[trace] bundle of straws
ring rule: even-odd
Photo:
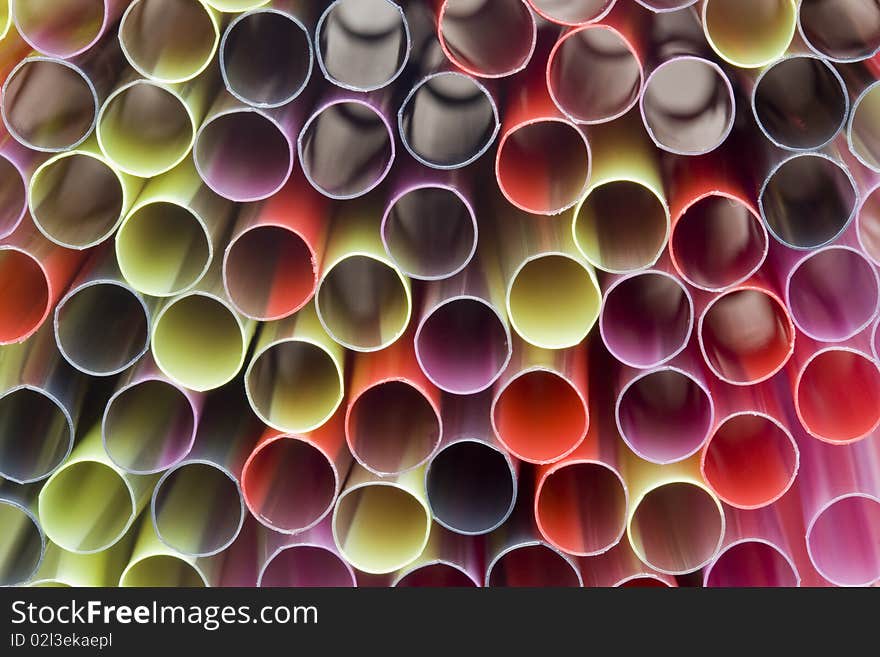
[[[1,0],[0,110],[0,584],[109,586],[866,586],[880,582],[880,81],[880,1],[871,0]]]

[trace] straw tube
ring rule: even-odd
[[[443,413],[444,427],[442,443],[431,458],[425,470],[425,480],[428,502],[435,522],[445,528],[459,534],[472,535],[484,534],[499,528],[512,513],[517,499],[519,464],[495,438],[489,420],[491,409],[491,393],[485,392],[474,396],[448,397],[444,402]]]
[[[329,420],[341,403],[344,395],[344,349],[329,337],[318,320],[313,304],[309,304],[292,317],[281,321],[264,324],[255,345],[254,353],[245,373],[245,389],[254,411],[263,422],[280,431],[298,433],[311,431],[321,426]]]
[[[613,273],[624,273],[649,267],[656,263],[667,244],[670,228],[670,213],[663,190],[656,153],[635,115],[631,113],[627,118],[593,128],[590,135],[594,156],[592,175],[585,194],[575,207],[572,223],[574,241],[587,260],[599,269]]]
[[[334,543],[331,525],[329,518],[317,526],[300,534],[288,535],[271,532],[264,532],[261,542],[263,555],[257,584],[261,587],[321,587],[344,588],[357,586],[355,571],[342,556]]]
[[[48,479],[40,492],[38,500],[39,517],[48,538],[65,550],[80,553],[95,553],[109,548],[122,538],[146,504],[158,477],[132,475],[123,471],[108,458],[102,446],[100,427],[96,425],[80,441],[64,464]]]
[[[380,478],[355,464],[333,511],[332,524],[335,543],[346,561],[359,570],[373,574],[391,573],[409,564],[421,554],[428,542],[431,528],[431,514],[425,498],[423,469],[412,470],[397,476]]]
[[[553,23],[568,26],[576,26],[594,22],[602,19],[614,7],[617,0],[529,0],[529,3],[536,14]]]
[[[20,226],[28,211],[29,183],[35,169],[47,158],[44,154],[25,148],[9,135],[4,125],[0,123],[0,240],[4,239],[15,231]]]
[[[0,543],[0,586],[20,585],[33,577],[43,561],[47,546],[47,542],[37,515],[36,500],[40,487],[36,485],[21,485],[0,479],[0,524],[4,529]]]
[[[855,225],[857,240],[860,249],[875,265],[880,263],[880,180],[874,183],[865,186],[857,213]]]
[[[483,541],[453,533],[441,527],[434,527],[428,544],[418,559],[393,575],[391,586],[396,587],[481,587],[484,568],[483,562],[485,551]]]
[[[232,205],[212,192],[203,184],[191,162],[185,161],[170,172],[149,182],[119,227],[115,239],[116,255],[120,269],[126,281],[135,289],[150,296],[167,297],[182,293],[192,288],[203,279],[215,257],[215,253],[224,242],[233,211]]]
[[[118,587],[160,587],[165,588],[176,587],[199,588],[210,586],[209,579],[202,559],[182,554],[168,547],[161,542],[149,517],[145,515],[134,530],[136,536],[133,549],[127,564],[120,575]]]
[[[118,28],[118,37],[122,51],[130,65],[141,75],[147,79],[170,84],[185,82],[198,76],[207,68],[217,50],[220,37],[220,17],[201,0],[133,0],[124,13]]]
[[[809,47],[821,56],[835,62],[853,62],[865,60],[880,52],[880,8],[874,3],[849,0],[802,0],[799,6],[798,25],[802,37]]]
[[[793,0],[703,0],[701,16],[706,39],[717,54],[727,62],[741,68],[758,68],[773,62],[785,53],[795,34],[797,26],[797,3]]]
[[[240,385],[237,381],[207,396],[193,447],[183,460],[166,471],[155,486],[151,498],[150,513],[158,538],[170,547],[184,554],[202,557],[221,553],[232,545],[241,531],[246,513],[240,487],[244,464],[264,427],[250,410]]]
[[[579,560],[585,587],[596,588],[673,588],[678,586],[675,577],[658,571],[645,564],[636,556],[628,542],[624,540],[605,553]]]
[[[675,12],[695,4],[699,0],[635,0],[639,3],[651,11],[656,13]]]
[[[47,588],[68,587],[73,588],[96,587],[115,587],[122,571],[128,560],[133,542],[134,532],[129,530],[125,537],[106,550],[87,554],[67,551],[49,540],[47,544],[44,558],[39,569],[27,583],[29,587]]]
[[[307,432],[282,433],[270,428],[265,431],[247,458],[242,471],[241,482],[245,502],[255,518],[269,529],[286,534],[297,534],[313,528],[330,514],[350,469],[352,459],[345,442],[344,413],[340,411],[321,427]]]
[[[258,8],[268,4],[271,0],[205,0],[210,7],[220,12],[233,13],[243,12]]]
[[[92,48],[116,20],[127,4],[126,0],[9,0],[16,28],[21,35],[34,49],[47,55],[65,59],[81,54]]]
[[[864,165],[874,172],[880,172],[880,131],[877,127],[880,114],[880,82],[875,82],[876,74],[870,70],[869,75],[871,80],[852,101],[852,109],[847,126],[847,141],[850,152]],[[854,81],[850,86],[857,88],[860,84]]]

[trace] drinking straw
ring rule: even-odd
[[[214,193],[204,185],[191,162],[187,160],[170,172],[149,182],[119,227],[115,239],[116,255],[120,269],[125,279],[134,289],[151,296],[168,297],[188,291],[203,279],[211,264],[215,253],[224,242],[233,211],[232,205]]]
[[[758,68],[768,65],[783,55],[794,37],[797,26],[797,3],[793,0],[703,0],[701,17],[706,40],[719,57],[732,65],[743,68]]]
[[[820,575],[836,586],[868,586],[880,579],[880,479],[879,451],[876,436],[871,436],[863,441],[849,446],[836,446],[809,439],[800,441],[803,463],[799,479],[799,500],[806,525],[806,546],[811,562]]]
[[[852,108],[846,130],[849,151],[856,157],[859,162],[874,172],[880,172],[880,131],[876,129],[877,119],[880,114],[880,82],[860,85],[864,88],[855,96],[852,102]],[[854,81],[849,84],[851,90],[859,88],[859,83]],[[876,78],[872,71],[870,74],[872,81]]]
[[[112,587],[117,585],[121,573],[128,560],[131,551],[134,535],[134,531],[128,531],[125,537],[106,550],[87,554],[67,551],[51,541],[47,542],[45,555],[39,569],[27,583],[28,587],[68,587],[73,588],[96,587]]]
[[[283,433],[267,428],[248,456],[240,477],[245,502],[256,520],[275,532],[287,534],[298,534],[314,527],[330,514],[350,469],[352,460],[345,443],[344,426],[344,415],[341,410],[322,426],[309,432]]]
[[[43,324],[81,265],[85,257],[83,253],[62,248],[46,240],[29,218],[0,243],[0,345],[22,342],[34,334]]]
[[[442,527],[458,534],[473,535],[485,534],[499,528],[512,513],[517,500],[519,461],[513,458],[495,438],[490,423],[491,394],[487,391],[478,395],[450,397],[444,400],[443,410],[444,430],[441,444],[431,458],[425,470],[425,482],[428,502],[435,522]]]
[[[567,216],[536,221],[535,218],[513,214],[498,221],[497,230],[503,232],[501,255],[507,281],[506,302],[507,313],[512,327],[522,339],[536,346],[547,349],[564,349],[576,346],[586,338],[598,319],[601,301],[599,287],[593,267],[587,262],[574,244],[569,228],[570,220]],[[558,313],[560,308],[566,308],[566,313]]]
[[[670,229],[669,209],[664,195],[656,153],[635,114],[631,113],[625,118],[593,128],[589,134],[593,150],[593,167],[589,185],[574,210],[572,224],[574,241],[587,260],[597,268],[612,273],[624,273],[650,267],[656,263],[666,246]]]
[[[370,204],[347,204],[334,217],[329,233],[325,252],[323,270],[315,298],[315,306],[319,320],[329,335],[343,347],[359,352],[376,351],[386,348],[402,336],[409,323],[412,310],[411,283],[386,255],[381,239],[380,228],[381,210]]]
[[[10,6],[17,31],[34,49],[49,56],[65,59],[84,53],[96,45],[105,33],[114,24],[129,0],[10,0]]]
[[[171,84],[185,82],[198,76],[208,67],[219,45],[221,17],[201,0],[133,0],[124,13],[118,27],[118,38],[123,53],[129,63],[141,76],[154,81]]]
[[[710,563],[721,547],[725,530],[725,519],[721,503],[702,481],[699,470],[699,457],[660,466],[642,460],[624,451],[622,456],[623,476],[630,494],[630,505],[628,511],[627,536],[634,553],[647,565],[663,573],[677,575],[694,572]]]
[[[301,124],[303,106],[301,102],[290,103],[277,109],[262,109],[243,104],[225,91],[218,97],[198,131],[193,152],[193,158],[199,174],[208,186],[221,196],[237,202],[259,201],[268,198],[280,190],[291,176],[294,158],[294,140]]]
[[[241,208],[223,257],[223,282],[230,300],[239,312],[248,317],[261,321],[271,321],[288,317],[299,310],[311,300],[317,288],[324,252],[326,223],[329,210],[326,199],[311,188],[300,173],[296,173],[279,192],[260,204],[251,204]]]
[[[455,394],[473,394],[489,388],[499,378],[509,362],[512,354],[512,340],[503,306],[503,283],[497,258],[487,246],[473,264],[454,277],[440,281],[431,282],[425,289],[421,315],[414,338],[416,354],[422,369],[429,380],[442,390]]]
[[[592,588],[673,588],[679,585],[673,576],[655,570],[642,562],[633,551],[628,541],[622,541],[603,554],[580,559],[580,568],[585,586]]]
[[[381,231],[382,241],[388,256],[407,277],[424,280],[437,280],[450,277],[462,271],[473,259],[478,243],[478,223],[471,199],[471,191],[462,179],[433,177],[423,178],[412,170],[405,169],[388,201],[382,218]]]
[[[189,454],[193,446],[202,411],[203,396],[182,387],[161,373],[151,355],[146,355],[142,360],[119,379],[115,390],[106,404],[102,418],[102,439],[107,456],[119,468],[133,474],[149,474],[161,472],[177,464]]]
[[[499,188],[511,204],[526,212],[550,215],[558,214],[575,205],[587,188],[592,165],[591,144],[582,130],[559,110],[549,94],[543,66],[537,64],[520,74],[512,85],[505,105],[501,134],[495,160],[495,174]],[[541,63],[548,59],[544,54],[548,44],[543,44],[536,62]]]
[[[517,458],[528,462],[541,464],[555,462],[573,452],[586,438],[590,422],[588,402],[587,361],[586,347],[577,347],[562,352],[540,349],[522,341],[517,341],[511,361],[495,387],[491,413],[492,427],[500,443]]]
[[[437,31],[442,49],[451,62],[466,73],[480,77],[497,78],[509,76],[522,70],[529,64],[535,49],[537,36],[536,20],[525,0],[435,0],[437,11]]]
[[[653,12],[660,14],[666,12],[675,12],[695,4],[699,0],[635,0],[637,2]]]
[[[207,396],[193,447],[183,460],[167,469],[153,489],[149,512],[159,539],[168,546],[184,554],[203,557],[221,553],[232,545],[241,532],[246,513],[240,485],[244,464],[264,428],[249,408],[239,382],[235,382]]]
[[[239,314],[225,296],[218,262],[195,288],[168,300],[157,313],[154,321],[151,343],[152,354],[158,367],[172,380],[190,389],[201,392],[217,388],[232,380],[243,367],[256,326],[255,322]]]
[[[334,543],[330,519],[328,518],[316,526],[300,534],[288,535],[271,532],[263,532],[263,555],[257,585],[263,587],[357,587],[356,575],[351,566],[342,556]]]
[[[183,554],[171,549],[161,542],[148,515],[144,515],[136,531],[136,537],[133,550],[127,564],[120,575],[118,587],[179,587],[198,588],[211,586],[205,566],[205,560]]]
[[[202,75],[195,79],[174,85],[136,77],[122,82],[110,95],[101,107],[97,120],[96,133],[103,154],[122,171],[139,177],[150,178],[170,171],[186,159],[196,143],[196,132],[205,116],[216,91],[216,75]]]
[[[697,336],[702,354],[708,368],[722,381],[736,385],[752,385],[770,378],[784,367],[794,352],[796,331],[788,308],[768,283],[757,277],[712,296],[698,295],[696,304],[698,317]]]
[[[577,123],[594,124],[611,121],[624,115],[635,106],[642,94],[644,79],[643,63],[646,22],[646,13],[630,3],[618,3],[610,13],[599,23],[580,26],[563,33],[553,46],[546,61],[545,82],[552,100],[562,113]]]
[[[297,155],[306,178],[320,192],[330,198],[341,200],[362,196],[380,184],[390,171],[395,158],[396,149],[394,135],[388,108],[388,93],[386,89],[365,96],[344,92],[331,92],[319,102],[303,126],[297,141]]]
[[[417,560],[394,574],[391,587],[481,587],[484,569],[483,561],[485,550],[483,541],[451,532],[441,527],[434,527],[428,544]]]
[[[9,30],[12,25],[12,19],[10,3],[6,2],[0,3],[0,40],[4,39],[7,35]]]
[[[248,11],[268,4],[271,0],[205,0],[209,6],[218,11],[229,13],[236,13]]]
[[[735,386],[713,381],[711,389],[716,408],[716,423],[708,440],[702,448],[700,466],[703,480],[724,503],[740,509],[758,509],[772,504],[788,492],[797,477],[800,462],[799,449],[790,429],[787,397],[791,394],[777,380],[750,386]]]
[[[224,31],[219,50],[220,69],[227,91],[241,102],[263,108],[279,107],[297,98],[305,89],[312,73],[314,58],[311,36],[314,10],[303,0],[275,0],[270,5],[243,13],[232,20]]]
[[[47,548],[46,539],[38,519],[35,501],[40,488],[36,485],[20,485],[0,478],[0,524],[4,529],[0,542],[0,586],[19,585],[31,579],[40,567]]]
[[[402,474],[384,478],[375,475],[355,464],[334,508],[332,519],[333,536],[338,549],[347,562],[359,570],[373,574],[391,573],[404,567],[416,559],[427,545],[431,529],[431,514],[425,498],[423,469],[411,470]]]
[[[690,348],[667,364],[649,369],[637,370],[623,366],[619,369],[614,389],[616,393],[615,412],[617,428],[625,444],[641,458],[656,464],[671,464],[687,459],[700,450],[710,436],[715,416],[715,406],[706,381],[707,377],[695,349]]]
[[[565,26],[577,26],[598,21],[605,17],[613,8],[617,0],[529,0],[530,5],[537,15],[553,23]]]
[[[23,147],[8,134],[4,124],[0,123],[0,240],[4,239],[19,227],[28,210],[28,186],[34,170],[44,159],[44,155]]]
[[[158,305],[157,299],[143,297],[123,280],[112,248],[103,248],[94,253],[55,308],[53,323],[56,343],[61,354],[72,366],[91,376],[109,376],[120,373],[139,360],[149,348],[149,332],[152,313]]]
[[[105,550],[121,540],[147,502],[158,477],[132,475],[122,470],[110,460],[103,449],[100,426],[96,424],[79,442],[60,468],[49,477],[38,495],[39,518],[47,537],[61,548],[78,553],[93,553]]]
[[[616,448],[617,432],[607,432],[591,424],[591,430],[586,440],[572,453],[555,463],[538,467],[535,473],[536,482],[534,509],[536,524],[542,536],[549,544],[569,554],[583,556],[602,554],[619,543],[625,531],[628,493],[618,468]]]
[[[67,248],[82,250],[98,245],[111,237],[143,188],[143,181],[122,172],[102,155],[95,140],[91,139],[78,147],[50,157],[35,170],[29,182],[28,206],[35,225],[49,240]]]
[[[342,402],[344,391],[345,350],[328,336],[318,319],[312,302],[293,316],[284,320],[264,324],[256,341],[253,355],[244,376],[245,389],[255,414],[266,424],[280,431],[295,433],[309,432],[325,424],[333,415]]]
[[[880,191],[880,180],[865,181],[862,186],[861,200],[856,214],[855,229],[858,246],[862,253],[866,256],[875,264],[880,264]],[[865,172],[865,177],[869,176]]]
[[[798,27],[801,35],[808,46],[821,56],[835,62],[853,62],[865,60],[880,52],[880,8],[872,3],[864,3],[857,0],[802,0],[799,6]]]

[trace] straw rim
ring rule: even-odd
[[[869,163],[856,148],[854,141],[853,134],[856,115],[861,104],[868,95],[880,88],[880,80],[877,80],[863,89],[852,103],[846,127],[846,139],[848,148],[850,152],[856,159],[860,163],[875,173],[880,173],[880,163],[876,164]],[[877,189],[880,183],[872,188],[872,192]]]
[[[0,497],[0,505],[7,505],[12,507],[23,513],[32,523],[40,540],[40,548],[39,555],[32,570],[19,580],[2,585],[4,586],[19,586],[28,583],[33,584],[32,579],[38,573],[43,561],[47,547],[47,537],[37,516],[28,506],[17,500],[6,497]]]
[[[280,556],[283,552],[300,548],[312,548],[324,551],[336,558],[346,571],[351,579],[351,587],[357,587],[357,581],[355,572],[351,564],[336,551],[316,541],[309,540],[304,542],[285,545],[276,548],[266,559],[260,568],[257,579],[257,587],[263,587],[263,580],[267,570],[275,559]]]
[[[569,555],[543,540],[533,539],[518,542],[508,546],[497,553],[486,567],[484,582],[484,587],[491,588],[489,582],[495,566],[506,555],[516,550],[531,547],[543,547],[553,552],[564,560],[568,564],[575,575],[578,582],[579,588],[584,586],[583,579],[579,568],[570,555]]]
[[[23,40],[35,50],[60,59],[69,59],[84,53],[94,46],[103,36],[110,23],[110,17],[111,9],[109,0],[101,0],[103,9],[102,16],[102,21],[95,36],[85,45],[71,51],[51,52],[37,42],[27,30],[22,29],[16,10],[17,0],[9,0],[9,6],[11,18],[17,31]]]
[[[766,546],[770,548],[780,555],[791,569],[796,581],[795,587],[800,587],[802,584],[802,578],[794,560],[781,546],[770,540],[759,537],[749,537],[736,540],[720,549],[711,562],[704,567],[702,580],[703,588],[709,588],[709,582],[714,568],[723,556],[732,549],[738,546],[748,544],[758,544]]]
[[[812,533],[820,517],[834,505],[839,502],[851,499],[857,499],[866,500],[874,503],[880,506],[880,497],[860,491],[856,491],[839,495],[825,502],[811,517],[808,523],[805,534],[805,541],[808,555],[811,563],[821,577],[839,587],[861,587],[870,586],[878,580],[876,578],[864,582],[850,583],[841,582],[827,575],[822,567],[820,567],[815,558],[811,538]]]

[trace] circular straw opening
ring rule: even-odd
[[[607,465],[595,462],[577,461],[560,465],[541,478],[535,497],[535,519],[541,533],[547,541],[566,553],[584,556],[602,553],[618,543],[625,530],[626,518],[627,493],[620,475]]]
[[[811,561],[820,575],[839,586],[869,586],[880,578],[880,507],[880,499],[862,494],[851,494],[833,500],[816,514],[807,529],[806,542]]]
[[[590,174],[591,158],[588,142],[580,130],[569,122],[559,119],[537,119],[532,122],[519,125],[506,132],[501,138],[496,158],[496,175],[499,187],[507,199],[520,209],[537,214],[557,214],[574,205],[586,188]]]
[[[457,394],[472,394],[487,389],[499,377],[511,358],[511,339],[507,328],[497,310],[485,301],[471,297],[457,297],[449,300],[433,309],[424,317],[415,335],[415,347],[417,358],[424,373],[433,383],[445,391]]]
[[[176,556],[159,554],[147,557],[132,564],[123,572],[119,585],[123,587],[193,588],[207,587],[208,583],[197,568],[184,559]]]
[[[733,89],[729,80],[721,68],[713,62],[699,57],[683,56],[663,62],[648,77],[641,100],[641,112],[647,130],[653,141],[662,149],[676,154],[693,155],[708,153],[722,144],[731,132],[736,112]]]
[[[765,135],[778,146],[795,150],[808,150],[820,148],[832,140],[844,126],[849,109],[849,100],[846,86],[841,76],[831,64],[817,57],[802,55],[785,58],[773,65],[760,76],[755,84],[752,96],[752,106],[758,123]]]
[[[193,390],[202,391],[217,388],[231,380],[241,368],[247,347],[246,337],[233,311],[217,298],[200,293],[196,293],[176,299],[163,309],[156,321],[152,341],[152,348],[155,361],[162,371],[173,380]]]
[[[631,381],[620,393],[616,405],[616,419],[621,435],[627,444],[637,455],[651,462],[663,464],[680,461],[697,452],[707,439],[714,420],[714,409],[712,400],[707,390],[689,374],[672,367],[641,374]]]
[[[641,560],[654,569],[666,574],[683,574],[695,571],[709,563],[719,550],[724,532],[724,518],[721,504],[704,488],[688,482],[672,482],[661,485],[646,493],[635,505],[629,522],[628,533],[633,550]]]
[[[119,25],[118,32],[119,41],[124,55],[133,68],[146,77],[170,83],[186,81],[199,75],[209,64],[214,54],[219,38],[218,28],[208,8],[199,0],[136,0],[126,11]]]
[[[335,553],[327,548],[315,545],[295,545],[281,549],[274,554],[264,566],[260,574],[258,587],[352,587],[356,586],[355,576],[349,565]]]
[[[411,304],[409,293],[405,280],[399,272],[387,263],[367,255],[356,254],[346,257],[327,270],[318,287],[316,298],[316,308],[320,321],[331,337],[345,347],[359,351],[375,351],[386,347],[395,341],[405,330],[410,318]]]
[[[880,371],[874,361],[866,355],[848,349],[828,348],[814,355],[801,369],[795,383],[795,402],[799,418],[805,429],[812,435],[821,440],[836,444],[847,444],[863,439],[880,425]]]
[[[28,510],[14,502],[7,500],[0,500],[0,527],[4,528],[3,539],[0,544],[0,585],[5,586],[22,584],[31,578],[37,570],[42,560],[45,547],[45,540],[37,520]]]
[[[617,0],[529,0],[532,7],[537,14],[554,23],[571,26],[597,21],[608,14]]]
[[[110,237],[122,218],[126,197],[121,177],[101,158],[88,154],[76,152],[59,156],[38,169],[31,179],[30,194],[30,208],[34,223],[48,239],[68,248],[83,249],[97,245]]]
[[[198,417],[192,403],[185,393],[174,385],[160,379],[148,379],[126,387],[115,394],[107,404],[102,423],[102,433],[105,450],[113,462],[126,471],[141,474],[159,472],[179,462],[189,453],[194,441]]]
[[[771,417],[763,414],[749,412],[732,415],[721,422],[707,443],[701,462],[702,473],[706,482],[723,501],[738,508],[751,509],[767,506],[781,497],[792,485],[797,474],[799,462],[799,450],[788,429]]]
[[[424,463],[436,449],[441,437],[441,420],[437,410],[424,392],[409,382],[401,380],[386,380],[378,383],[360,394],[351,401],[346,419],[346,433],[349,446],[354,457],[366,468],[380,475],[395,474],[413,469]]]
[[[379,89],[389,84],[400,75],[408,60],[411,43],[408,25],[402,9],[396,4],[387,0],[335,0],[322,15],[316,29],[316,43],[319,64],[326,78],[333,83],[346,88],[359,91],[369,91]]]
[[[674,226],[670,244],[670,256],[677,271],[686,281],[698,288],[715,291],[742,282],[758,271],[766,257],[769,248],[767,232],[758,214],[743,200],[722,192],[714,192],[698,199],[684,209]]]
[[[393,199],[383,218],[382,235],[386,250],[389,256],[407,276],[418,279],[433,280],[449,277],[459,272],[471,261],[477,246],[477,223],[475,214],[467,199],[459,192],[451,187],[427,185],[410,189]]]
[[[212,255],[212,248],[207,230],[201,219],[192,210],[175,203],[160,201],[141,206],[128,215],[116,235],[116,254],[120,270],[127,282],[143,293],[155,296],[170,296],[186,291],[197,283],[207,271]]]
[[[471,576],[460,567],[450,563],[436,562],[421,565],[411,569],[392,585],[399,588],[466,588],[476,587],[480,586]]]
[[[98,99],[93,85],[81,70],[66,62],[38,57],[33,57],[24,60],[13,69],[3,86],[3,96],[0,102],[4,123],[13,137],[26,146],[35,150],[55,152],[73,148],[83,142],[93,129],[98,111]]]
[[[601,304],[600,294],[597,283],[592,273],[584,264],[566,255],[550,253],[529,259],[516,272],[510,284],[507,298],[510,321],[517,333],[529,343],[548,349],[559,349],[572,347],[583,341],[596,322]],[[565,307],[564,315],[558,311]]]
[[[27,181],[22,173],[10,159],[0,153],[0,239],[9,235],[19,226],[27,209]]]
[[[692,298],[684,285],[671,275],[658,271],[649,271],[624,278],[613,284],[606,292],[600,318],[600,332],[603,340],[610,353],[618,360],[626,365],[641,368],[653,367],[671,359],[685,348],[692,333],[694,314]]]
[[[704,587],[799,587],[801,578],[790,558],[778,547],[768,542],[756,539],[742,540],[724,549],[706,569],[704,573]]]
[[[495,558],[489,567],[486,577],[486,587],[582,587],[581,577],[575,565],[560,553],[546,545],[538,543],[515,546]]]
[[[794,0],[708,0],[703,4],[702,19],[706,39],[719,56],[733,65],[748,68],[757,68],[772,63],[784,54],[792,40],[797,27],[797,9]]]
[[[122,538],[133,520],[137,511],[132,492],[121,475],[105,464],[94,461],[80,461],[69,465],[58,471],[44,486],[39,496],[39,515],[47,536],[60,547],[69,551],[81,553],[95,553],[109,548]]]
[[[723,381],[737,385],[749,385],[768,379],[781,369],[789,359],[794,350],[795,328],[782,301],[769,292],[754,288],[743,288],[727,292],[712,300],[700,318],[698,332],[700,347],[707,365]]]
[[[21,387],[0,395],[0,416],[3,420],[0,430],[0,476],[18,483],[28,483],[45,478],[61,464],[70,452],[73,442],[73,421],[60,403],[44,391],[28,387]]]
[[[500,127],[497,108],[491,95],[481,84],[471,77],[455,72],[441,72],[422,80],[409,93],[398,114],[398,124],[401,138],[408,151],[422,163],[435,168],[447,169],[463,167],[477,159],[489,148]]]
[[[317,285],[317,266],[315,254],[305,239],[297,233],[283,226],[261,225],[244,231],[231,241],[226,252],[223,267],[224,282],[231,301],[240,312],[249,317],[262,321],[274,320],[289,316],[304,306],[312,297]]]
[[[561,37],[552,50],[547,65],[547,82],[549,91],[554,101],[561,111],[576,121],[586,123],[598,123],[608,121],[623,115],[636,104],[642,91],[643,79],[643,70],[637,54],[625,37],[615,29],[608,26],[596,25],[573,30]]]
[[[880,84],[874,83],[864,90],[860,96],[854,101],[852,111],[850,116],[847,134],[849,148],[860,162],[876,172],[880,172]]]
[[[358,486],[342,493],[338,499],[333,516],[333,532],[336,543],[341,553],[352,566],[365,572],[377,574],[393,572],[417,558],[427,544],[430,528],[430,514],[420,501],[409,492],[393,484],[376,483]]]
[[[492,422],[497,436],[504,446],[517,458],[534,463],[548,463],[559,459],[571,452],[584,440],[589,426],[589,417],[586,401],[571,381],[558,373],[547,370],[535,369],[519,374],[500,390],[493,403]]]
[[[677,11],[695,4],[699,0],[636,0],[636,2],[656,13]],[[661,582],[660,586],[668,586]]]
[[[100,281],[76,289],[58,304],[55,314],[55,333],[59,349],[64,357],[75,367],[90,375],[107,376],[119,373],[140,358],[149,347],[149,316],[143,301],[129,289],[117,283]]]
[[[531,58],[535,48],[537,29],[534,17],[524,0],[446,0],[441,4],[438,26],[438,36],[444,52],[453,63],[466,72],[484,77],[502,77],[510,75],[525,68]]]
[[[248,507],[257,520],[274,530],[286,533],[295,533],[313,526],[328,514],[333,506],[337,493],[337,472],[327,456],[314,445],[296,436],[282,435],[258,447],[249,458],[242,473],[242,485]]]
[[[168,546],[184,554],[204,556],[216,554],[229,546],[236,538],[244,520],[244,508],[236,479],[229,473],[216,465],[204,462],[191,462],[177,466],[165,474],[154,489],[151,505],[152,518],[158,537]]]
[[[574,237],[579,248],[586,258],[598,268],[614,273],[628,272],[648,267],[655,263],[664,249],[669,235],[669,214],[664,201],[658,194],[642,183],[628,180],[613,180],[601,184],[592,189],[576,210],[574,218]]]
[[[868,192],[859,210],[857,222],[857,230],[859,243],[866,255],[876,264],[880,265],[880,190],[880,186],[876,186]]]
[[[35,49],[54,56],[66,58],[82,53],[96,42],[103,33],[108,17],[108,0],[12,0],[11,5],[15,25],[23,38]]]
[[[303,172],[312,185],[323,194],[331,198],[344,199],[362,196],[377,186],[390,171],[395,155],[394,141],[390,126],[380,111],[363,101],[343,100],[325,106],[312,115],[302,130],[298,140],[298,153]]]
[[[0,248],[0,344],[5,344],[22,341],[36,331],[42,323],[50,310],[50,302],[49,279],[40,262],[30,254],[13,247]]]
[[[875,318],[880,300],[880,281],[873,264],[858,251],[847,247],[832,247],[819,251],[815,251],[798,263],[789,276],[786,287],[786,300],[795,324],[807,335],[817,340],[831,342],[846,340],[863,330]]]
[[[803,0],[800,5],[798,19],[801,33],[810,48],[833,61],[858,61],[870,58],[880,50],[880,7],[874,2],[865,2],[861,0]]]
[[[498,527],[510,516],[516,500],[517,492],[516,476],[511,463],[503,452],[489,444],[474,440],[462,440],[443,447],[431,460],[425,475],[428,501],[434,518],[440,525],[457,533],[472,535],[488,533]]]
[[[255,413],[266,423],[280,430],[300,432],[312,430],[324,424],[340,404],[343,396],[343,382],[339,367],[332,356],[323,348],[311,342],[288,340],[272,344],[254,358],[245,375],[246,393]]]

